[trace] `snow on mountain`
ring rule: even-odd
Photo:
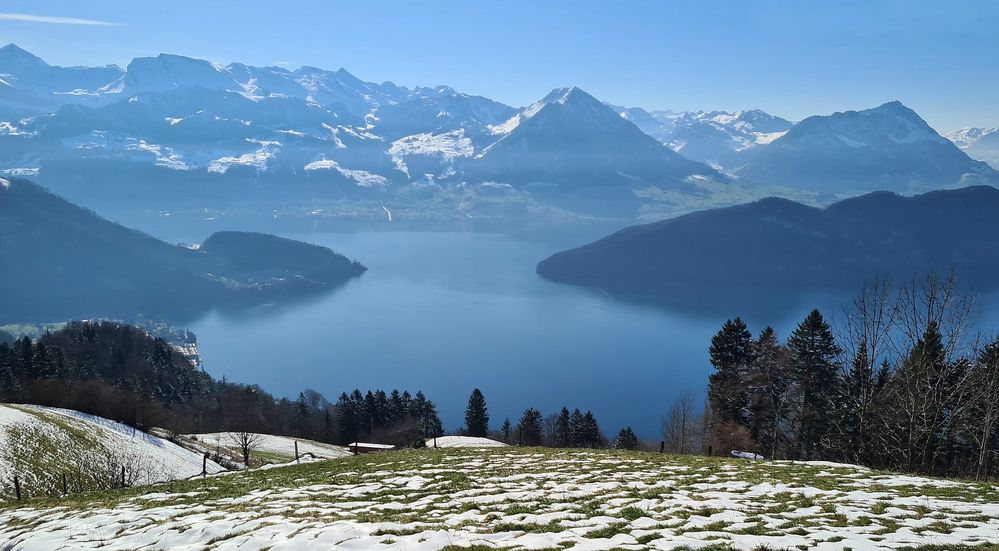
[[[208,165],[207,169],[209,173],[215,173],[224,174],[234,166],[244,166],[251,167],[259,171],[263,171],[267,170],[269,161],[274,158],[281,147],[281,143],[274,141],[247,140],[247,141],[260,147],[251,152],[236,156],[225,156],[211,161]]]
[[[999,127],[995,128],[964,128],[946,135],[950,140],[972,158],[986,162],[995,169],[999,170]]]
[[[192,86],[218,90],[240,90],[241,86],[229,70],[221,66],[208,61],[170,54],[161,54],[155,57],[135,58],[127,67],[125,73],[120,79],[105,86],[100,91],[105,94],[118,94],[126,97],[145,92],[164,92],[183,87]]]
[[[774,140],[783,135],[794,124],[785,119],[757,110],[731,112],[723,111],[698,111],[694,112],[648,111],[638,108],[616,108],[622,117],[631,121],[648,134],[688,158],[707,163],[713,166],[728,168],[737,160],[737,153]]]
[[[346,178],[355,182],[357,186],[367,188],[388,186],[388,178],[363,170],[355,169],[351,169],[343,167],[336,161],[323,159],[311,162],[304,166],[304,170],[309,171],[315,171],[332,170],[337,172]]]
[[[432,174],[436,176],[445,176],[453,174],[453,160],[460,158],[471,157],[475,151],[472,141],[466,137],[464,128],[452,131],[440,134],[423,133],[404,137],[392,142],[388,150],[393,162],[398,170],[411,177],[419,177],[425,174]],[[414,170],[410,171],[410,165],[414,165]]]
[[[866,191],[885,190],[908,193],[975,183],[995,183],[999,175],[985,163],[973,160],[948,140],[941,136],[913,111],[898,101],[892,101],[875,108],[809,117],[769,144],[744,152],[740,160],[744,165],[735,171],[739,176],[753,181],[776,185],[783,185],[830,194],[853,194]]]
[[[545,183],[567,188],[616,187],[665,184],[673,187],[692,175],[711,176],[717,174],[713,169],[680,156],[644,133],[605,104],[577,87],[555,89],[545,97],[504,122],[490,128],[496,140],[480,151],[465,168],[473,178],[517,184]]]

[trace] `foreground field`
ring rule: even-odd
[[[993,486],[884,474],[844,465],[753,462],[630,452],[498,448],[490,449],[437,449],[361,456],[263,471],[237,473],[143,488],[8,505],[0,511],[0,549],[304,549],[432,549],[469,547],[674,549],[684,547],[825,549],[999,544],[999,491]]]

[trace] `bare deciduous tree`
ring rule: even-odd
[[[248,469],[250,465],[249,461],[251,452],[257,448],[263,439],[263,435],[243,430],[229,432],[229,438],[238,448],[242,455],[244,464]]]

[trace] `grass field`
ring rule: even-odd
[[[999,545],[999,491],[995,486],[888,474],[844,465],[747,461],[631,452],[516,448],[434,449],[367,455],[260,471],[243,472],[153,486],[2,505],[0,509],[0,549],[102,548],[107,549],[442,549],[446,548],[607,549],[741,548],[854,549]]]

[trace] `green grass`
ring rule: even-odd
[[[877,483],[877,473],[805,464],[774,464],[726,459],[608,450],[568,450],[529,448],[478,449],[428,449],[345,457],[341,459],[133,488],[75,494],[62,498],[38,497],[19,503],[0,503],[0,523],[17,518],[3,513],[17,507],[42,511],[56,507],[81,513],[124,507],[141,517],[143,508],[206,506],[223,517],[231,513],[248,513],[263,518],[276,506],[289,521],[325,525],[342,519],[362,523],[392,523],[375,531],[380,541],[411,542],[425,531],[436,532],[441,530],[498,533],[566,534],[570,527],[585,538],[609,538],[632,531],[633,521],[648,519],[649,531],[637,532],[640,546],[676,534],[708,540],[744,535],[764,537],[794,534],[805,536],[820,530],[838,529],[887,535],[904,529],[931,535],[952,532],[965,523],[982,524],[999,520],[974,511],[958,513],[925,505],[908,505],[899,499],[867,502],[861,516],[851,521],[846,512],[855,508],[844,495],[859,488],[854,482],[873,478],[863,490],[878,488],[896,498],[913,493],[919,486],[895,488]],[[990,503],[998,499],[995,486],[962,484],[952,488],[926,485],[925,492],[968,503]],[[764,482],[787,487],[747,499],[728,511],[724,521],[713,517],[724,511],[711,493],[719,490],[736,497],[750,487]],[[279,496],[286,489],[308,497],[297,497],[305,507],[289,506]],[[428,480],[414,486],[379,482],[418,475]],[[742,489],[713,490],[698,485],[720,483],[722,488],[734,481],[744,482]],[[829,492],[806,497],[796,490],[805,485]],[[513,489],[519,492],[514,499],[495,495]],[[368,488],[348,497],[338,492],[356,488]],[[918,518],[935,521],[916,530]],[[153,492],[165,495],[154,501],[142,497]],[[447,518],[462,514],[459,522],[444,525]],[[809,507],[815,510],[799,517],[792,513]],[[715,548],[728,548],[728,541],[716,541]],[[181,523],[182,516],[164,522]],[[901,516],[892,506],[909,512]]]

